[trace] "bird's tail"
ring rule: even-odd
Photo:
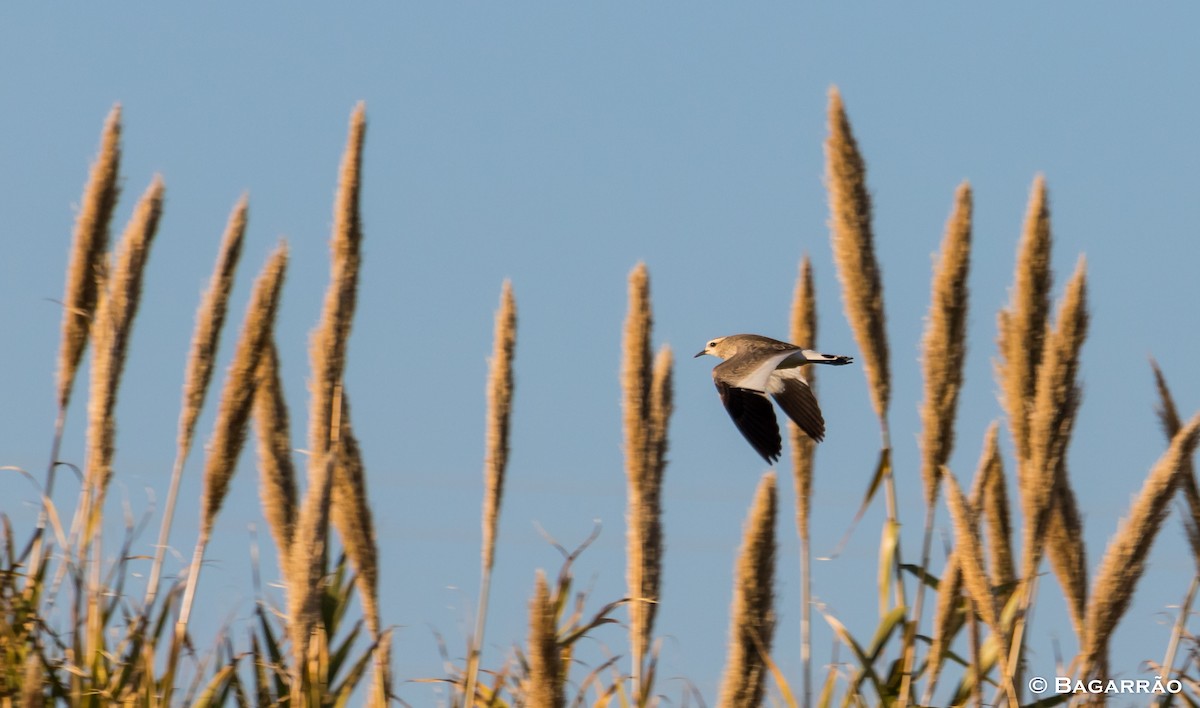
[[[825,354],[811,350],[804,350],[803,354],[805,358],[809,363],[813,363],[835,365],[845,365],[853,362],[853,357],[844,355],[835,355]]]

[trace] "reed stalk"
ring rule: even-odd
[[[109,238],[109,225],[120,191],[118,183],[121,148],[121,107],[118,103],[111,110],[106,119],[102,133],[100,150],[91,168],[76,220],[63,301],[63,317],[56,380],[58,409],[63,412],[68,406],[74,381],[88,338],[99,295],[103,264]]]
[[[982,461],[984,478],[980,507],[987,529],[986,535],[990,565],[990,576],[998,590],[998,599],[1002,603],[1006,602],[1016,576],[1012,553],[1012,535],[1009,505],[1002,458],[999,449],[997,423],[992,423],[985,434],[984,451]]]
[[[187,362],[175,460],[144,603],[149,608],[156,597],[184,466],[192,445],[196,423],[211,381],[221,334],[228,308],[228,302],[243,244],[248,210],[247,196],[243,195],[234,208],[221,241],[216,264],[208,286],[201,298]]]
[[[219,512],[229,488],[241,450],[245,442],[252,405],[255,397],[257,375],[262,358],[272,342],[272,334],[288,260],[287,244],[280,241],[256,279],[232,361],[226,375],[204,468],[200,531],[189,570],[168,668],[172,672],[186,633],[204,554]]]
[[[812,705],[811,627],[812,593],[810,516],[813,482],[813,471],[816,443],[793,422],[787,424],[790,438],[796,503],[796,522],[800,545],[801,588],[800,645],[802,668],[802,689],[803,705]],[[792,303],[790,332],[791,342],[811,348],[818,340],[818,323],[813,268],[809,257],[806,253],[801,260]],[[810,389],[816,392],[816,367],[810,366],[804,373]]]
[[[351,424],[351,408],[348,396],[343,391],[341,401],[340,430],[340,454],[336,456],[331,484],[331,504],[330,517],[341,538],[346,554],[356,569],[356,584],[363,607],[363,618],[373,640],[379,641],[382,629],[379,608],[378,585],[378,551],[373,522],[373,517],[368,499],[365,468],[360,447]]]
[[[845,312],[863,357],[864,369],[873,406],[879,422],[881,434],[881,450],[877,476],[882,476],[889,533],[898,531],[900,524],[892,464],[888,411],[890,400],[890,365],[881,271],[875,255],[871,213],[871,202],[866,180],[866,166],[852,132],[839,91],[835,87],[830,90],[828,115],[829,135],[825,143],[827,188],[829,192],[831,243],[841,285]],[[891,565],[896,605],[907,606],[900,548],[897,544]]]
[[[972,192],[969,184],[964,182],[956,191],[954,208],[947,224],[938,261],[934,269],[930,309],[923,341],[924,401],[921,409],[922,431],[921,440],[922,470],[927,508],[934,508],[938,491],[938,474],[949,458],[954,446],[954,432],[958,398],[963,380],[963,364],[966,353],[966,328],[969,296],[968,279],[970,264],[972,206]]]
[[[964,583],[959,550],[955,547],[948,553],[944,570],[937,589],[938,599],[934,612],[933,629],[926,668],[927,682],[921,704],[930,706],[946,653],[970,610],[969,603],[965,608],[962,599]],[[999,460],[996,445],[996,425],[992,424],[987,431],[980,460],[977,467],[968,503],[977,536],[980,517],[996,466]],[[988,583],[993,587],[992,592],[996,593],[993,581]],[[1003,606],[998,594],[997,605]]]
[[[1025,512],[1023,578],[1033,577],[1046,544],[1046,533],[1057,504],[1065,496],[1070,495],[1070,505],[1075,506],[1066,473],[1066,452],[1081,397],[1081,389],[1076,381],[1081,347],[1086,337],[1088,325],[1086,263],[1082,256],[1059,304],[1054,328],[1045,336],[1042,360],[1038,368],[1037,391],[1029,418],[1029,457],[1024,465],[1019,465],[1021,494]],[[1070,604],[1077,610],[1082,604],[1072,599],[1071,582],[1063,583]],[[1056,555],[1067,552],[1082,556],[1080,545],[1074,552],[1057,546],[1050,551]],[[1069,535],[1072,521],[1064,520],[1064,528]],[[1076,616],[1078,630],[1081,617]]]
[[[765,658],[770,652],[776,619],[774,608],[774,585],[776,545],[775,531],[776,511],[776,477],[772,471],[762,477],[744,529],[743,538],[735,570],[734,594],[731,609],[731,625],[727,659],[720,690],[718,705],[728,708],[755,708],[763,702],[768,668]]]
[[[969,291],[968,287],[971,241],[972,193],[969,183],[963,182],[956,191],[954,208],[948,221],[933,275],[931,301],[923,343],[923,361],[925,398],[921,411],[922,426],[921,449],[926,508],[920,569],[928,569],[940,472],[953,450],[958,397],[963,379],[963,364],[966,353],[966,327]],[[917,583],[915,603],[907,625],[904,646],[905,651],[901,705],[906,702],[915,660],[916,647],[915,636],[923,614],[925,583]]]
[[[539,570],[536,577],[535,592],[530,604],[530,625],[527,654],[529,668],[525,691],[526,704],[532,708],[561,708],[566,704],[562,686],[565,670],[561,663],[557,635],[555,606],[551,598],[545,574]]]
[[[276,544],[281,572],[286,576],[289,555],[292,546],[298,511],[296,473],[291,454],[289,411],[283,393],[278,366],[278,355],[274,342],[269,342],[259,365],[253,408],[255,427],[257,432],[260,481],[260,497],[265,517]]]
[[[1180,471],[1195,451],[1200,425],[1200,414],[1196,414],[1173,438],[1168,449],[1151,470],[1128,513],[1110,542],[1096,573],[1087,604],[1086,630],[1081,646],[1080,677],[1107,676],[1108,646],[1117,625],[1127,609],[1145,568],[1150,550],[1168,510],[1168,504],[1179,482]]]
[[[1182,461],[1180,472],[1179,486],[1186,508],[1184,519],[1185,534],[1189,541],[1195,562],[1200,566],[1200,495],[1192,459],[1188,457]],[[1154,358],[1150,360],[1160,401],[1155,411],[1168,442],[1178,433],[1183,425],[1165,377]]]
[[[112,462],[115,449],[115,408],[133,325],[139,307],[145,267],[161,214],[165,186],[157,175],[139,201],[116,250],[92,323],[93,354],[91,387],[88,411],[88,446],[85,479],[83,558],[96,529],[112,475]]]
[[[663,546],[661,524],[661,487],[666,447],[666,433],[670,410],[670,353],[661,354],[658,367],[652,362],[650,345],[652,320],[648,269],[640,262],[629,275],[629,309],[624,328],[622,374],[623,410],[627,487],[627,570],[633,686],[633,696],[643,695],[643,665],[652,634],[660,583]]]
[[[41,546],[53,493],[67,410],[78,369],[93,328],[93,322],[107,270],[106,253],[108,246],[111,217],[120,193],[118,182],[121,151],[121,107],[118,102],[109,112],[102,133],[100,150],[89,174],[76,220],[63,297],[63,316],[56,375],[56,392],[57,410],[42,506],[40,510],[30,557],[30,579],[38,577],[46,554]]]
[[[293,656],[291,671],[291,692],[293,705],[304,705],[301,699],[309,685],[305,678],[313,676],[314,670],[309,668],[313,647],[320,648],[323,629],[320,625],[320,600],[323,590],[327,554],[333,471],[340,453],[338,438],[339,424],[330,435],[330,447],[319,463],[310,463],[308,487],[296,521],[292,545],[287,554],[288,569],[285,575],[287,598],[287,621]],[[336,422],[340,414],[340,404],[331,410],[331,422]],[[335,403],[340,402],[341,392],[336,387],[331,396]]]
[[[1009,647],[1009,637],[1007,629],[1001,621],[1000,608],[984,567],[982,543],[979,537],[977,515],[963,494],[952,474],[943,472],[947,501],[954,527],[955,549],[962,575],[963,586],[971,600],[975,610],[997,639],[998,647]],[[1010,705],[1019,705],[1019,697],[1009,673],[1009,657],[1002,649],[998,654],[1002,679],[1001,689],[1006,695]]]
[[[1032,187],[1020,243],[1010,302],[998,315],[998,347],[1000,358],[995,366],[1001,394],[1000,400],[1007,413],[1010,428],[1019,461],[1029,459],[1029,418],[1036,390],[1038,365],[1041,361],[1046,323],[1049,314],[1052,277],[1050,258],[1052,239],[1049,204],[1045,180],[1042,175],[1037,175]]]
[[[331,249],[331,281],[326,292],[320,322],[310,337],[310,359],[312,370],[310,382],[309,441],[311,465],[323,466],[333,429],[331,425],[334,389],[341,386],[349,337],[356,303],[361,253],[362,230],[359,209],[362,151],[366,128],[364,104],[359,103],[352,114],[346,148],[342,160],[335,204]]]
[[[887,417],[891,391],[888,342],[881,273],[874,251],[871,199],[866,181],[866,166],[852,132],[839,91],[831,88],[828,113],[829,136],[826,142],[826,177],[829,194],[832,248],[841,284],[846,314],[861,352],[872,401],[887,446]]]
[[[501,303],[495,317],[493,349],[490,359],[487,387],[486,444],[484,463],[485,491],[483,509],[481,580],[475,627],[470,644],[465,682],[464,703],[469,707],[474,698],[481,648],[483,644],[497,540],[500,508],[503,496],[509,449],[509,435],[514,388],[513,361],[515,353],[517,314],[511,283],[506,279],[502,286]]]

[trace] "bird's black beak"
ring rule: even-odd
[[[707,352],[703,350],[696,354],[695,354],[693,358],[697,358],[706,354]]]

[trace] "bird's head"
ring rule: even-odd
[[[728,357],[733,352],[734,344],[725,342],[729,337],[719,337],[708,341],[703,350],[697,353],[694,358],[706,355],[712,355],[723,359]]]

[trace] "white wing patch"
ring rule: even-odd
[[[785,361],[800,353],[800,362],[796,363],[786,362],[793,367],[798,366],[806,361],[801,353],[797,351],[785,351],[763,360],[761,364],[737,381],[729,383],[738,387],[761,391],[777,392],[768,389],[772,375],[784,373],[777,370],[781,365],[785,365]],[[784,371],[794,371],[798,374],[799,368],[784,369]]]
[[[774,395],[783,393],[785,389],[785,383],[784,379],[790,379],[795,380],[807,386],[808,382],[803,376],[799,367],[781,368],[774,370],[768,378],[766,392]]]

